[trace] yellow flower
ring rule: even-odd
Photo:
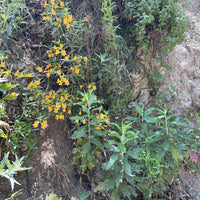
[[[107,118],[105,122],[108,123],[109,123],[109,118]]]
[[[72,59],[76,60],[77,58],[77,56],[73,56],[75,57]]]
[[[67,101],[70,96],[69,94],[65,94],[65,98]]]
[[[39,121],[35,121],[33,125],[34,128],[37,128],[39,125]]]
[[[65,78],[64,82],[66,86],[69,86],[70,85],[69,80],[68,80]]]
[[[68,110],[68,114],[70,115],[71,114],[71,110]]]
[[[60,44],[60,48],[63,48],[63,44]]]
[[[56,15],[56,12],[53,8],[52,10],[52,14],[55,15]]]
[[[55,106],[58,110],[61,106],[59,102],[57,102]]]
[[[40,83],[40,80],[38,80],[34,83],[37,85],[41,84]]]
[[[89,89],[92,87],[90,83],[88,86],[88,90]]]
[[[56,95],[55,91],[52,95],[52,99],[55,99]]]
[[[18,76],[19,72],[19,70],[17,70],[14,75],[17,76]]]
[[[88,21],[88,20],[86,16],[84,19],[87,23]]]
[[[56,50],[58,48],[54,45],[53,49]]]
[[[57,56],[60,52],[59,49],[56,49],[55,55],[56,54]]]
[[[64,98],[62,95],[60,98],[60,100],[61,102]]]
[[[47,6],[48,5],[46,0],[44,3],[44,6]]]
[[[43,20],[47,20],[47,17],[45,16],[43,16]]]
[[[67,17],[64,17],[63,22],[66,26],[68,24],[68,20]]]
[[[80,89],[84,88],[83,87],[83,85],[80,85]]]
[[[81,71],[77,68],[76,67],[75,73],[78,74],[79,74],[79,71]]]
[[[35,68],[40,72],[43,72],[43,69],[40,67]]]
[[[79,119],[76,119],[75,122],[78,123],[79,121]]]
[[[98,127],[95,127],[95,129],[100,130],[100,127],[96,126]]]
[[[47,126],[47,120],[44,120],[41,125],[41,128],[44,130]]]
[[[28,75],[28,77],[32,77],[32,74],[28,73],[27,77]]]
[[[83,113],[80,111],[79,114],[80,115]]]
[[[58,113],[58,109],[56,107],[54,110],[54,113]]]
[[[58,6],[58,4],[55,4],[54,8],[56,9]]]
[[[105,115],[101,113],[100,115],[100,119],[104,119],[104,117]]]
[[[66,57],[63,59],[68,60],[69,60],[69,57],[68,56],[64,56]]]
[[[64,2],[62,1],[60,1],[60,6],[63,7],[64,6]]]
[[[73,71],[75,69],[72,67],[70,67],[70,70]]]
[[[65,56],[66,55],[66,51],[64,50],[62,50],[61,53],[62,56]]]
[[[64,115],[61,115],[58,117],[62,120],[64,120]]]
[[[62,86],[63,82],[59,79],[57,79],[57,84],[61,86]]]
[[[71,22],[72,22],[73,18],[72,15],[68,15],[68,21]]]
[[[61,70],[57,70],[57,73],[60,77],[61,73]]]
[[[97,96],[95,94],[94,99],[96,102],[97,100]]]
[[[50,77],[50,73],[48,73],[46,75],[48,79]]]
[[[85,119],[81,122],[84,124],[86,124],[86,120]]]
[[[69,29],[70,28],[70,24],[67,24],[66,29]]]
[[[54,5],[55,3],[55,1],[53,0],[51,0],[51,4]]]
[[[96,86],[93,86],[93,89],[96,90]]]
[[[52,110],[52,107],[49,106],[48,108],[49,114]]]
[[[85,98],[82,98],[82,102],[85,102]]]
[[[86,57],[84,57],[84,61],[87,62],[88,60],[88,58]]]
[[[63,103],[62,106],[63,109],[66,109],[67,106],[66,103]]]
[[[5,67],[5,62],[1,61],[1,67]]]

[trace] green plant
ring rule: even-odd
[[[135,38],[134,41],[137,41],[138,45],[143,48],[149,48],[150,42],[157,43],[157,46],[165,46],[171,50],[177,43],[184,39],[186,29],[188,22],[183,10],[178,3],[178,0],[149,0],[133,1],[127,0],[129,1],[125,1],[125,8],[124,13],[125,17],[129,18],[130,22],[127,27],[131,37]]]
[[[126,124],[125,125],[123,121],[120,127],[118,124],[112,123],[117,129],[117,131],[110,131],[106,146],[110,154],[109,160],[103,165],[103,169],[106,170],[106,175],[105,180],[96,187],[96,191],[99,190],[112,190],[111,200],[118,200],[121,193],[124,198],[129,198],[136,196],[136,184],[134,178],[135,174],[139,173],[139,166],[133,162],[133,159],[140,159],[138,155],[138,148],[132,148],[131,145],[134,141],[136,137],[136,133],[130,130],[132,123]]]
[[[171,184],[178,171],[180,171],[184,161],[188,156],[190,147],[195,143],[195,135],[191,133],[191,128],[179,117],[173,114],[170,114],[166,106],[165,106],[163,110],[156,108],[152,108],[145,110],[144,107],[141,107],[136,104],[135,107],[137,111],[140,115],[140,118],[129,118],[135,121],[137,125],[136,132],[138,132],[139,140],[139,146],[142,150],[141,152],[142,162],[140,163],[142,171],[142,176],[137,178],[138,184],[138,188],[143,194],[146,199],[150,199],[156,195],[164,191],[164,186],[166,181]]]
[[[108,116],[102,112],[101,101],[97,100],[97,97],[94,95],[93,90],[89,90],[88,92],[80,93],[81,102],[75,103],[74,105],[80,106],[79,114],[70,118],[75,124],[75,131],[71,137],[73,139],[77,139],[76,146],[73,151],[75,155],[73,163],[79,165],[81,170],[83,174],[87,169],[92,170],[95,168],[98,161],[101,157],[103,150],[103,139],[106,135],[106,131],[104,130],[109,122]]]
[[[11,186],[12,191],[14,188],[14,184],[21,184],[19,183],[14,179],[14,175],[19,171],[22,171],[30,169],[31,168],[27,168],[21,167],[23,162],[24,157],[23,157],[19,159],[18,158],[16,154],[15,157],[15,161],[14,161],[11,163],[8,157],[9,157],[9,153],[6,153],[4,157],[0,164],[0,176],[4,177],[10,180]]]
[[[50,195],[46,195],[45,200],[62,200],[62,198],[58,198],[56,194],[48,194]]]
[[[88,192],[81,193],[79,197],[80,198],[72,197],[71,200],[85,200],[90,196],[91,192],[90,191],[86,191]]]
[[[1,18],[0,25],[0,30],[1,34],[9,36],[12,36],[12,34],[14,30],[19,30],[20,32],[20,26],[23,22],[23,18],[25,15],[26,5],[24,0],[9,0],[11,1],[5,0],[1,0],[0,3],[0,14]]]

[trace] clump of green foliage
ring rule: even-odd
[[[139,46],[143,48],[148,48],[151,42],[156,42],[156,45],[165,46],[171,50],[177,43],[184,39],[185,35],[185,31],[188,25],[187,18],[183,10],[178,3],[178,0],[142,0],[138,1],[136,0],[132,1],[128,0],[125,2],[125,6],[124,15],[130,19],[130,23],[129,28],[130,37],[135,38]]]
[[[0,3],[0,14],[1,18],[0,23],[0,31],[2,35],[12,36],[13,31],[16,30],[20,31],[20,28],[24,21],[23,18],[25,16],[25,12],[27,15],[26,5],[24,0],[9,0],[11,1],[5,0],[1,0]]]
[[[116,18],[113,14],[116,5],[110,0],[103,0],[101,5],[102,17],[102,33],[105,37],[103,46],[100,51],[89,54],[83,47],[82,41],[86,27],[91,25],[87,17],[77,18],[71,13],[67,2],[56,0],[44,1],[43,22],[51,29],[52,41],[46,48],[46,56],[48,57],[44,66],[40,66],[31,72],[27,73],[12,69],[12,66],[6,66],[3,58],[1,62],[1,76],[19,82],[22,78],[27,80],[23,88],[24,101],[22,116],[16,117],[15,126],[16,134],[12,135],[11,142],[15,153],[26,144],[31,150],[34,145],[31,141],[33,131],[44,130],[48,127],[48,117],[53,116],[58,120],[71,119],[74,125],[73,132],[71,136],[75,143],[73,164],[77,165],[81,174],[93,175],[93,183],[98,183],[96,188],[78,198],[83,199],[89,196],[94,197],[94,191],[107,190],[112,200],[137,198],[138,190],[142,193],[144,199],[159,198],[165,189],[165,182],[171,184],[178,171],[183,166],[184,160],[189,156],[190,148],[194,151],[199,148],[195,143],[199,132],[190,128],[180,117],[169,113],[167,107],[146,109],[135,104],[135,108],[138,113],[138,117],[122,116],[122,103],[126,103],[129,96],[125,95],[124,88],[120,85],[122,77],[120,72],[124,70],[122,60],[122,52],[119,46],[121,39],[117,34],[118,27]],[[159,42],[163,55],[183,38],[187,22],[176,0],[156,0],[142,0],[140,1],[126,1],[124,15],[130,19],[129,32],[140,47],[147,48],[153,39],[158,36]],[[45,199],[57,199],[56,195],[52,194]],[[111,124],[108,113],[114,116]],[[105,111],[106,105],[102,102],[106,102],[110,112]],[[158,80],[151,78],[153,83]]]
[[[14,188],[14,184],[20,184],[14,179],[14,175],[19,171],[23,171],[31,168],[26,168],[22,167],[24,157],[23,159],[23,157],[19,159],[18,158],[16,154],[16,160],[11,163],[8,157],[9,157],[9,153],[8,153],[6,154],[5,155],[3,159],[0,163],[0,176],[2,176],[8,179],[9,181],[10,179],[11,187],[12,191]]]

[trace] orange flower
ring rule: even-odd
[[[67,101],[70,96],[69,94],[65,94],[65,98]]]
[[[49,114],[52,110],[52,107],[49,106],[48,108]]]
[[[5,62],[1,61],[1,67],[5,67]]]
[[[73,18],[72,15],[68,15],[68,21],[71,22],[72,22]]]
[[[70,115],[71,114],[71,110],[68,110],[68,114]]]
[[[81,71],[77,68],[76,67],[75,73],[78,74],[79,74],[79,71]]]
[[[64,17],[63,22],[66,26],[68,24],[68,20],[67,17]]]
[[[44,3],[44,6],[47,6],[48,5],[46,0]]]
[[[70,24],[67,24],[66,29],[69,29],[70,28]]]
[[[39,125],[39,121],[35,121],[33,125],[34,128],[37,128]]]
[[[44,130],[47,126],[47,120],[44,120],[41,125],[41,128]]]
[[[56,12],[53,8],[52,10],[52,14],[55,15],[56,15]]]
[[[55,1],[53,0],[51,0],[51,4],[54,5],[55,3]]]
[[[62,50],[61,53],[62,56],[65,56],[66,55],[66,51],[64,50]]]
[[[63,7],[64,6],[64,2],[62,1],[60,1],[60,6]]]
[[[57,70],[57,73],[60,77],[61,73],[61,70]]]
[[[88,60],[88,58],[86,57],[84,57],[84,61],[87,62]]]

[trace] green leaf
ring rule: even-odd
[[[168,48],[162,48],[161,52],[164,57],[166,55],[168,50],[166,49]]]
[[[135,107],[138,113],[142,116],[143,116],[143,111],[137,103],[135,103]]]
[[[4,130],[0,129],[0,137],[5,138],[7,138],[7,135],[2,131]]]
[[[120,134],[115,131],[110,131],[110,135],[109,133],[110,136],[120,138],[122,136],[118,135]]]
[[[171,147],[171,152],[172,156],[176,163],[178,163],[179,155],[178,150],[172,146]]]
[[[123,159],[123,168],[125,172],[128,176],[133,176],[132,173],[131,167],[130,166],[127,160],[128,159]]]
[[[104,182],[100,182],[97,186],[97,188],[96,186],[94,192],[95,190],[95,192],[103,190],[105,190],[106,187],[109,181],[110,180],[105,180]]]
[[[13,92],[13,93],[8,94],[3,97],[2,100],[15,100],[19,94]]]
[[[86,200],[91,194],[91,192],[90,191],[86,191],[88,192],[81,193],[79,197],[79,200]]]
[[[120,142],[119,147],[121,151],[121,152],[126,153],[126,148],[125,144],[121,144]]]
[[[88,137],[87,136],[85,129],[86,128],[81,128],[83,129],[78,129],[71,137],[71,139],[76,139],[84,137]]]
[[[119,200],[119,197],[117,188],[115,187],[113,190],[111,197],[111,200]]]
[[[117,154],[112,155],[107,163],[104,164],[103,168],[106,170],[108,170],[112,168],[116,161],[120,158],[120,154],[119,153],[115,153]]]
[[[17,86],[15,85],[13,85],[9,83],[4,83],[6,84],[0,84],[0,91],[5,92],[6,92],[15,87]]]
[[[89,107],[92,107],[90,106],[94,103],[95,97],[96,96],[92,93],[89,99]]]

